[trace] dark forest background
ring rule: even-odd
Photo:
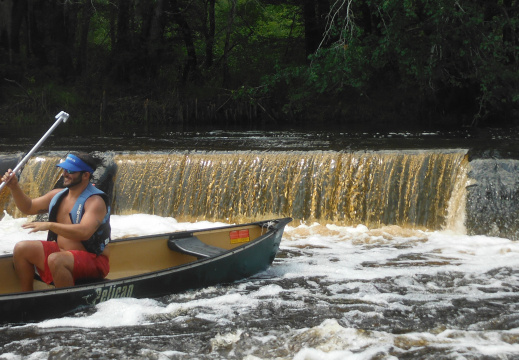
[[[37,130],[48,127],[55,114],[63,110],[70,113],[75,125],[67,131],[91,134],[136,134],[194,129],[368,129],[372,130],[457,129],[464,127],[514,127],[519,125],[519,0],[130,0],[0,0],[0,129]]]

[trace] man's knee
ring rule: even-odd
[[[26,253],[29,248],[30,250],[31,246],[31,241],[21,241],[16,243],[13,250],[13,254],[14,256]]]
[[[48,265],[52,273],[58,270],[62,269],[66,269],[72,272],[73,268],[74,259],[72,254],[66,251],[63,251],[50,254],[47,259]]]
[[[39,241],[26,240],[22,241],[16,243],[13,250],[13,258],[23,258],[32,261],[41,256],[43,256],[43,247]]]

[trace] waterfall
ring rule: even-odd
[[[60,157],[54,156],[38,156],[30,159],[20,175],[19,182],[22,189],[29,197],[34,198],[40,196],[53,189],[54,186],[60,177],[60,171],[55,167],[60,161]],[[5,187],[0,197],[0,208],[5,209],[10,214],[15,217],[22,217],[23,215],[16,207],[10,196],[8,196],[8,191]],[[2,176],[6,169],[2,172]]]
[[[105,160],[112,164],[105,168],[113,172],[108,191],[112,198],[112,214],[146,213],[174,217],[182,221],[206,220],[236,222],[257,220],[272,217],[291,216],[298,221],[370,226],[395,225],[436,230],[457,225],[464,216],[464,196],[468,163],[465,150],[410,150],[405,151],[341,152],[324,151],[206,152],[147,153],[135,154],[104,154]],[[41,156],[31,160],[25,167],[19,182],[31,197],[51,190],[61,173],[55,166],[60,158],[55,156]],[[11,214],[21,217],[8,197],[6,204],[0,203]],[[107,177],[96,173],[98,178]],[[98,186],[106,185],[98,181]]]
[[[239,221],[263,219],[272,216],[291,216],[300,221],[353,225],[362,224],[373,226],[388,224],[436,229],[444,227],[448,217],[448,206],[457,178],[466,166],[465,152],[450,152],[428,151],[350,153],[313,151],[309,152],[230,152],[118,155],[114,157],[117,168],[114,184],[113,209],[115,214],[147,213],[174,217],[181,220],[212,220]]]

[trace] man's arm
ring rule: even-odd
[[[100,196],[94,195],[87,199],[85,203],[85,211],[80,223],[78,224],[65,224],[53,222],[33,222],[22,225],[24,228],[31,229],[30,233],[40,231],[50,230],[59,235],[72,240],[83,241],[89,239],[97,230],[101,224],[107,212],[107,209],[104,201]]]
[[[10,189],[15,204],[20,211],[27,215],[34,215],[48,212],[49,206],[52,199],[61,189],[55,189],[40,197],[32,199],[23,192],[14,173],[9,169],[1,179],[6,182],[6,186]]]

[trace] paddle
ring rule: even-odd
[[[69,118],[69,114],[62,111],[55,116],[57,120],[51,127],[43,136],[31,150],[14,169],[12,173],[15,173],[21,169],[33,154],[50,135],[54,130],[61,122],[65,123]],[[6,182],[2,182],[0,185],[0,192],[6,184]]]

